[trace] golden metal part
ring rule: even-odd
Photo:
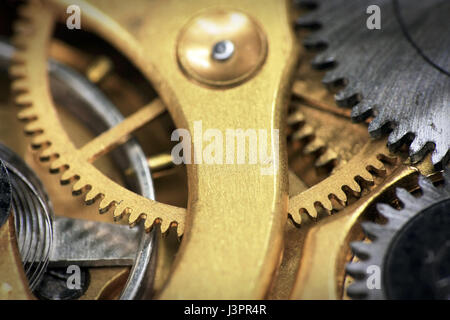
[[[186,23],[206,7],[220,7],[223,2],[201,0],[186,2],[135,1],[133,7],[122,1],[52,1],[56,9],[50,8],[46,2],[35,2],[22,13],[28,20],[21,23],[21,37],[16,40],[21,49],[11,73],[18,78],[13,87],[22,92],[17,98],[17,103],[29,106],[21,115],[31,121],[26,129],[37,134],[33,142],[43,145],[52,142],[46,154],[52,161],[54,155],[60,155],[52,170],[65,169],[68,165],[80,179],[95,178],[95,184],[88,195],[101,194],[100,189],[106,190],[100,208],[116,205],[115,214],[130,213],[129,221],[134,224],[142,214],[146,219],[145,227],[149,228],[158,220],[164,232],[174,222],[179,223],[178,234],[183,232],[184,210],[139,197],[124,188],[120,188],[89,165],[70,142],[56,115],[49,96],[46,69],[46,53],[54,20],[53,13],[63,17],[68,4],[78,4],[83,12],[83,26],[99,34],[123,52],[143,73],[152,83],[179,128],[185,128],[193,132],[194,122],[201,120],[204,128],[214,128],[224,132],[229,128],[262,128],[267,130],[282,129],[290,82],[297,52],[295,43],[287,17],[288,10],[286,1],[265,0],[257,2],[236,0],[228,1],[227,6],[243,12],[250,12],[255,21],[263,22],[271,49],[262,68],[250,80],[230,90],[210,90],[187,79],[174,60],[178,36]],[[222,165],[188,165],[189,196],[186,232],[171,275],[159,298],[263,298],[267,292],[280,257],[282,233],[286,217],[288,190],[284,138],[280,137],[279,165],[270,176],[261,175],[261,165],[226,166]],[[273,149],[273,138],[269,135],[266,143]],[[241,268],[250,264],[253,268]],[[144,20],[141,12],[147,13]],[[159,28],[164,24],[164,32]],[[84,188],[80,182],[77,187]]]
[[[91,81],[94,83],[98,83],[108,75],[111,71],[113,66],[111,61],[108,57],[101,56],[94,60],[88,67],[86,71],[86,77]]]
[[[345,271],[344,269],[350,252],[349,242],[361,237],[361,230],[359,226],[362,216],[371,205],[401,184],[410,184],[411,177],[418,172],[415,168],[407,166],[401,166],[388,176],[384,182],[375,188],[367,195],[348,207],[338,214],[323,220],[313,226],[307,234],[305,242],[301,248],[302,254],[294,287],[290,297],[292,299],[342,299],[343,291]]]
[[[185,210],[144,198],[114,183],[90,163],[119,143],[123,143],[132,131],[136,130],[162,112],[164,108],[159,100],[155,100],[152,104],[141,109],[124,121],[118,126],[104,133],[81,148],[77,148],[68,138],[67,134],[57,115],[50,96],[47,71],[45,67],[46,52],[54,19],[52,12],[34,1],[22,11],[23,15],[27,17],[34,17],[28,22],[23,21],[18,23],[19,35],[16,39],[17,43],[23,42],[25,46],[18,46],[23,49],[18,51],[15,58],[19,62],[11,67],[11,74],[17,78],[13,83],[13,89],[20,93],[15,100],[20,105],[31,106],[21,111],[19,119],[30,121],[25,127],[25,131],[34,135],[32,146],[45,148],[40,155],[41,159],[47,159],[52,160],[50,169],[54,172],[64,171],[60,181],[66,184],[78,180],[73,187],[73,193],[79,194],[89,190],[85,198],[86,203],[92,203],[101,197],[100,212],[104,212],[116,204],[115,217],[120,217],[124,214],[130,214],[129,219],[130,224],[135,224],[141,217],[145,216],[146,220],[145,228],[150,229],[155,220],[161,220],[161,226],[164,231],[174,222],[180,222],[178,233],[183,233]],[[34,33],[34,37],[30,38],[26,31]],[[31,72],[26,72],[27,65]],[[125,197],[129,201],[122,201]],[[41,85],[44,80],[44,86]]]
[[[258,71],[265,59],[267,52],[267,39],[262,29],[247,13],[228,9],[210,9],[191,19],[181,32],[177,42],[177,57],[181,67],[187,76],[203,84],[218,87],[237,85],[248,79]]]
[[[167,170],[173,168],[175,165],[172,160],[172,158],[171,154],[167,153],[162,153],[148,158],[148,163],[151,170],[153,174],[157,172],[159,172],[163,170]]]
[[[305,212],[313,218],[317,217],[318,211],[316,207],[318,204],[330,212],[333,208],[332,199],[337,200],[340,204],[345,204],[347,200],[347,196],[342,187],[347,187],[356,194],[362,191],[359,183],[354,179],[358,177],[369,183],[373,182],[373,176],[369,169],[379,174],[385,170],[384,164],[378,159],[381,157],[388,158],[392,157],[387,149],[385,139],[379,140],[372,140],[344,166],[340,167],[329,177],[305,191],[295,195],[291,195],[289,201],[289,213],[294,221],[299,224],[307,217],[301,214]]]
[[[129,268],[117,267],[110,267],[106,268],[89,268],[90,276],[91,281],[88,288],[82,297],[80,297],[80,300],[110,300],[118,298],[127,280],[129,273]]]
[[[14,219],[12,213],[8,220],[0,229],[0,253],[1,251],[0,268],[1,277],[0,282],[0,300],[24,300],[35,299],[28,287],[28,283],[22,263],[17,243],[14,226]]]

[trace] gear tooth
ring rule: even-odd
[[[32,97],[27,93],[26,93],[22,92],[24,93],[19,93],[15,98],[16,103],[23,106],[28,106],[32,104]]]
[[[449,163],[450,157],[450,145],[446,146],[444,145],[436,144],[436,146],[432,154],[431,159],[432,164],[437,168],[442,168],[445,164]]]
[[[325,69],[330,68],[334,66],[336,62],[334,57],[329,54],[328,52],[325,52],[318,55],[314,58],[312,62],[312,66],[317,69]]]
[[[374,182],[374,179],[371,173],[366,170],[364,170],[360,172],[359,176],[365,181],[372,183]]]
[[[134,212],[130,212],[129,217],[129,223],[131,224],[135,224],[140,220],[142,213],[138,213],[140,212],[132,211]]]
[[[399,213],[398,211],[393,208],[389,205],[384,203],[380,203],[375,207],[377,207],[377,211],[384,217],[389,220],[396,219],[398,219]]]
[[[342,107],[351,107],[358,103],[360,99],[360,96],[357,91],[353,86],[349,85],[347,85],[344,89],[335,94],[335,99],[338,105]]]
[[[421,175],[420,175],[418,179],[418,183],[424,193],[428,191],[429,192],[434,192],[435,190],[435,188],[431,181],[425,177]]]
[[[388,124],[390,122],[387,120],[383,119],[381,115],[377,115],[369,124],[368,129],[369,134],[374,138],[380,138],[384,133],[384,126]]]
[[[396,188],[396,194],[399,199],[405,206],[405,207],[409,207],[412,204],[416,203],[417,201],[415,197],[409,193],[406,189],[402,188]]]
[[[384,163],[377,158],[376,158],[372,161],[371,166],[377,171],[384,171],[386,169]],[[382,155],[388,158],[393,158],[388,155],[384,155],[384,154]]]
[[[10,66],[9,71],[10,75],[14,78],[25,78],[27,74],[27,71],[25,66],[21,64],[14,64]]]
[[[360,122],[364,121],[373,114],[373,108],[367,101],[363,100],[358,103],[352,107],[351,113],[351,117],[354,122]]]
[[[33,148],[40,148],[44,146],[45,145],[50,144],[50,142],[48,138],[43,134],[39,134],[32,137],[31,144]]]
[[[320,149],[325,147],[324,143],[318,139],[314,139],[314,140],[307,144],[304,149],[304,153],[306,154],[310,154],[316,152]]]
[[[47,161],[51,159],[51,158],[55,158],[57,157],[57,153],[54,147],[53,146],[49,146],[49,147],[43,150],[42,151],[39,155],[40,160],[43,161]]]
[[[330,200],[331,199],[325,198],[320,201],[320,202],[324,209],[325,209],[329,212],[331,212],[333,208],[333,206]]]
[[[420,153],[425,146],[425,143],[419,139],[420,138],[415,137],[409,148],[409,153],[411,157],[413,157]],[[421,157],[420,155],[419,157]],[[418,160],[420,160],[419,158]]]
[[[85,203],[89,205],[95,202],[95,201],[100,194],[100,192],[95,187],[91,187],[93,188],[87,192],[84,199]]]
[[[14,92],[28,92],[29,86],[27,80],[22,78],[23,79],[18,79],[12,82],[11,86],[11,90]]]
[[[346,273],[355,279],[364,279],[366,275],[366,265],[360,262],[353,262],[355,263],[350,263],[346,265]]]
[[[60,180],[62,184],[67,184],[74,180],[76,178],[76,174],[73,170],[69,168],[70,169],[68,169],[62,173]]]
[[[300,130],[296,131],[293,135],[293,139],[300,140],[304,139],[313,135],[314,134],[314,130],[311,126],[307,125],[304,125]]]
[[[320,28],[321,24],[318,20],[316,15],[312,14],[307,14],[300,17],[295,20],[294,25],[295,29],[304,29],[302,28],[311,29],[315,29]]]
[[[375,223],[369,222],[364,222],[361,224],[364,231],[369,237],[379,238],[383,235],[385,231],[383,227],[380,225]]]
[[[60,172],[62,168],[64,168],[66,165],[66,163],[63,158],[58,158],[51,162],[50,167],[50,172],[52,173],[56,173]]]
[[[302,219],[300,213],[295,210],[290,210],[290,212],[289,213],[292,219],[296,224],[300,224],[302,223]]]
[[[116,221],[122,219],[124,216],[132,214],[131,213],[131,209],[127,207],[127,206],[123,201],[119,203],[114,210],[113,216]]]
[[[357,241],[358,242],[354,242],[350,243],[350,246],[353,252],[356,256],[362,260],[365,260],[369,258],[370,256],[370,246],[372,246],[368,243]]]
[[[344,80],[345,78],[344,76],[340,75],[335,72],[337,70],[333,70],[326,73],[322,79],[322,83],[326,85],[331,85],[340,81]]]
[[[115,202],[114,200],[105,195],[104,196],[102,200],[101,200],[99,205],[100,213],[102,213],[102,214],[107,212],[114,206]]]
[[[303,113],[299,111],[295,111],[295,112],[288,116],[287,120],[287,124],[289,125],[293,125],[298,123],[302,123],[305,121],[305,117]]]
[[[163,233],[167,232],[171,224],[170,221],[166,220],[162,220],[160,223],[161,231]]]
[[[180,222],[182,223],[177,223],[177,233],[178,237],[181,237],[184,233],[184,223]]]
[[[347,196],[343,190],[341,189],[339,189],[335,191],[334,194],[341,203],[345,204],[347,201]]]
[[[82,178],[79,179],[79,180],[75,182],[72,188],[72,193],[75,195],[81,194],[84,190],[85,189],[87,188],[88,184],[86,180]]]
[[[303,41],[303,44],[306,48],[311,49],[318,48],[324,45],[326,45],[327,41],[326,40],[322,38],[316,33],[308,35]]]
[[[304,209],[307,211],[308,215],[314,218],[317,218],[318,213],[316,208],[315,208],[314,204],[312,204],[308,203],[305,207],[304,205]]]
[[[368,295],[367,290],[367,286],[365,282],[366,281],[356,281],[350,285],[347,289],[347,295],[352,299],[367,299]]]
[[[18,114],[18,119],[22,121],[27,120],[32,120],[37,118],[36,113],[35,115],[35,110],[32,108],[28,107],[26,108],[21,110]]]
[[[402,125],[400,124],[396,126],[393,131],[389,134],[387,144],[388,146],[392,146],[398,144],[399,141],[408,134],[408,132],[406,128]]]
[[[353,179],[351,179],[346,185],[353,191],[357,193],[360,193],[361,191],[361,186]]]
[[[41,128],[40,124],[35,121],[31,121],[33,122],[27,123],[24,127],[24,131],[25,133],[30,135],[31,134],[35,134],[39,132],[42,132],[42,128]]]
[[[336,160],[337,158],[337,154],[333,151],[331,149],[327,149],[324,154],[323,154],[316,160],[315,165],[316,167],[320,167],[325,165],[332,161]]]

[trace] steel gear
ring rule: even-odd
[[[373,114],[374,118],[367,129],[373,137],[379,137],[388,129],[392,127],[394,131],[389,134],[388,145],[395,149],[409,139],[414,138],[409,150],[412,161],[418,161],[435,146],[432,155],[432,161],[435,165],[448,162],[450,154],[450,127],[448,121],[450,117],[450,97],[449,56],[450,40],[447,34],[450,27],[449,23],[450,2],[443,0],[421,1],[392,0],[368,0],[350,1],[340,0],[332,1],[297,1],[309,5],[313,4],[317,7],[315,11],[299,18],[296,22],[297,27],[321,28],[305,39],[304,44],[308,47],[327,47],[313,59],[313,65],[318,68],[335,67],[326,73],[323,82],[327,84],[346,83],[346,87],[335,96],[338,103],[343,106],[353,107],[352,118],[356,121],[362,121]],[[381,30],[371,30],[366,25],[366,10],[371,5],[378,5],[381,13]]]
[[[448,299],[450,295],[449,279],[450,251],[450,235],[448,231],[450,227],[450,169],[444,172],[444,186],[436,187],[424,176],[419,176],[419,185],[423,194],[416,198],[404,189],[397,188],[397,196],[404,206],[401,210],[397,210],[386,204],[377,204],[377,210],[389,221],[384,225],[369,222],[363,223],[363,228],[369,237],[373,239],[372,243],[360,242],[351,243],[351,248],[361,262],[350,263],[347,267],[347,273],[355,279],[354,283],[349,286],[347,292],[349,297],[359,299]],[[369,268],[374,266],[380,270],[380,286],[369,286]]]
[[[165,107],[158,98],[125,120],[121,124],[99,136],[79,150],[71,143],[63,126],[58,119],[53,102],[49,94],[48,81],[44,82],[45,90],[41,90],[43,78],[47,80],[46,57],[36,58],[37,52],[45,53],[46,44],[49,40],[54,20],[52,12],[44,9],[36,2],[30,2],[30,4],[22,8],[20,12],[22,19],[16,23],[16,35],[14,42],[18,49],[13,61],[10,72],[15,79],[13,83],[13,90],[17,93],[16,102],[25,108],[19,113],[19,118],[27,122],[25,129],[27,133],[33,135],[32,146],[41,150],[40,157],[42,161],[51,161],[51,173],[62,173],[61,184],[73,183],[73,194],[81,194],[87,192],[85,199],[86,204],[92,204],[100,198],[99,210],[102,214],[113,208],[115,218],[119,219],[125,215],[129,215],[128,220],[131,225],[135,224],[141,219],[145,219],[145,227],[148,231],[155,223],[160,223],[162,232],[166,232],[172,224],[179,225],[177,230],[179,235],[183,234],[185,209],[165,204],[140,196],[121,186],[104,175],[92,164],[96,159],[129,138],[130,134],[165,111]]]

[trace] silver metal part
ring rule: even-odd
[[[221,61],[225,61],[231,58],[234,53],[235,49],[234,43],[232,41],[228,40],[218,41],[213,47],[212,52],[212,57],[214,60]]]
[[[299,18],[296,23],[297,27],[318,29],[303,41],[307,47],[320,48],[326,47],[313,59],[313,66],[329,70],[322,81],[327,84],[345,83],[346,87],[335,96],[339,105],[352,107],[352,118],[356,121],[363,121],[371,115],[375,116],[369,126],[369,132],[374,137],[378,137],[393,128],[389,136],[388,145],[395,150],[404,142],[414,138],[410,147],[410,156],[413,161],[420,161],[425,154],[433,149],[432,160],[435,165],[448,162],[450,155],[450,39],[448,35],[450,28],[450,1],[446,0],[317,0],[297,1],[310,6],[313,2],[317,7],[314,11]],[[366,13],[369,6],[378,6],[380,10],[381,29],[369,29],[366,22],[374,12]]]
[[[418,217],[430,217],[429,212],[425,212],[436,205],[444,203],[450,200],[450,169],[444,172],[445,185],[441,187],[436,187],[423,176],[419,176],[419,185],[423,194],[416,198],[404,189],[397,189],[397,196],[404,206],[402,210],[397,210],[386,204],[378,204],[377,211],[389,221],[384,225],[368,222],[362,224],[364,231],[374,241],[370,243],[362,242],[355,242],[351,243],[352,252],[362,261],[347,264],[346,272],[356,280],[348,287],[347,292],[350,297],[356,299],[399,299],[389,294],[389,287],[396,286],[401,286],[405,284],[400,278],[408,274],[407,270],[408,262],[400,257],[400,262],[395,265],[397,272],[393,280],[388,276],[391,271],[388,267],[392,262],[394,244],[399,244],[399,236],[405,233],[405,229],[411,226],[411,222],[417,221]],[[449,230],[445,230],[441,221],[437,222],[438,226],[421,233],[425,236],[429,236],[433,241],[433,245],[438,247],[437,255],[443,255],[442,250],[450,240]],[[413,275],[412,286],[416,289],[423,280],[428,289],[438,283],[429,275],[434,273],[427,270],[426,263],[428,258],[412,259],[414,268],[419,268],[421,276]],[[404,243],[407,247],[406,253],[409,258],[416,253],[420,254],[424,257],[435,255],[428,244],[416,238],[408,238]],[[379,268],[381,278],[379,287],[370,286],[370,278],[375,267]],[[446,259],[445,264],[449,265],[450,251],[445,251]],[[445,212],[448,222],[450,218],[449,207],[446,207]],[[437,243],[435,240],[438,233],[443,235]],[[447,267],[446,273],[450,277],[450,271]],[[426,299],[432,299],[431,295],[427,295]],[[419,226],[425,226],[422,222]],[[450,249],[450,245],[446,248]],[[449,283],[447,289],[450,288]]]
[[[124,118],[113,104],[105,97],[103,93],[84,77],[73,70],[50,59],[49,66],[51,89],[55,102],[70,111],[88,126],[91,131],[97,134],[120,123]],[[154,273],[154,266],[157,250],[155,231],[149,233],[145,232],[143,226],[139,225],[134,228],[139,234],[139,246],[135,252],[134,263],[127,282],[120,298],[126,300],[139,299],[149,295],[147,291],[151,289]],[[151,175],[146,156],[135,139],[131,139],[122,146],[111,152],[111,156],[121,169],[133,168],[135,175],[134,179],[128,176],[126,181],[130,188],[150,199],[155,197]],[[0,39],[0,68],[7,69],[14,52],[14,48],[5,41]]]
[[[47,267],[52,252],[53,244],[53,217],[51,204],[43,188],[38,179],[23,161],[19,157],[6,147],[0,144],[0,158],[4,162],[9,174],[12,191],[12,209],[17,237],[18,246],[24,265],[25,273],[28,279],[30,289],[34,290],[39,283]]]
[[[74,71],[54,61],[50,66],[52,93],[56,101],[61,100],[65,108],[71,111],[83,121],[93,132],[98,134],[120,123],[124,118],[113,104],[95,87],[86,79]],[[152,286],[153,270],[149,267],[152,263],[151,259],[156,259],[155,230],[147,234],[142,225],[136,227],[140,233],[140,243],[130,275],[120,298],[124,300],[140,299],[139,293]],[[111,152],[111,155],[120,168],[124,171],[128,168],[132,168],[136,173],[137,183],[130,179],[126,182],[132,187],[137,188],[139,193],[146,197],[151,199],[155,198],[152,180],[146,156],[135,139],[131,139],[120,148]],[[69,94],[72,99],[66,99]],[[147,278],[147,282],[140,281]]]
[[[9,217],[11,209],[11,201],[12,191],[8,173],[4,164],[0,159],[0,229],[5,223]]]
[[[73,264],[82,267],[121,266],[129,266],[133,265],[140,239],[140,233],[138,229],[130,228],[129,226],[60,217],[56,217],[54,223],[54,249],[49,261],[49,267],[67,266]]]

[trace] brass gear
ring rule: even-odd
[[[299,149],[305,155],[312,155],[314,168],[301,168],[301,171],[312,171],[328,166],[331,171],[325,178],[316,183],[310,183],[310,187],[302,192],[290,193],[289,206],[289,213],[295,223],[300,224],[309,217],[316,218],[323,207],[329,214],[333,208],[333,200],[342,205],[347,205],[348,193],[357,196],[362,192],[361,184],[374,184],[374,177],[382,175],[386,172],[384,161],[392,163],[396,161],[396,157],[389,152],[384,139],[372,140],[368,137],[366,124],[352,124],[349,111],[338,107],[334,101],[332,93],[321,84],[321,73],[310,66],[308,53],[304,52],[304,56],[298,68],[297,77],[292,90],[291,112],[287,119],[287,123],[290,129],[289,135],[291,155],[290,162],[291,170],[296,171],[294,167]],[[306,181],[299,173],[301,180]]]
[[[36,1],[20,9],[21,19],[15,25],[16,34],[13,41],[18,50],[14,58],[10,72],[14,79],[12,87],[16,95],[16,103],[25,108],[18,114],[21,120],[26,121],[25,132],[32,135],[32,147],[39,149],[41,161],[50,161],[50,173],[62,173],[61,184],[73,183],[73,194],[81,194],[87,191],[85,198],[85,204],[93,204],[100,198],[99,208],[101,214],[113,209],[115,218],[119,219],[128,214],[128,222],[132,225],[136,224],[140,219],[145,219],[145,227],[147,231],[156,223],[160,223],[162,232],[167,231],[170,226],[177,225],[177,233],[181,236],[184,230],[185,209],[165,204],[139,196],[116,183],[104,175],[97,169],[92,164],[97,158],[128,138],[131,133],[164,112],[165,108],[160,100],[156,99],[126,119],[121,124],[99,136],[81,148],[76,148],[71,142],[58,118],[51,97],[48,84],[46,65],[46,47],[49,42],[54,18],[52,11],[43,9]]]

